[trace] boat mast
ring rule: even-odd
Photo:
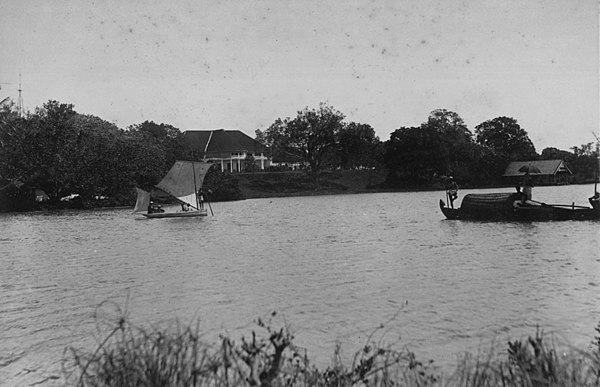
[[[594,191],[595,196],[599,194],[597,188],[598,182],[600,175],[600,137],[593,133],[593,134],[596,139],[596,150],[597,164],[596,175]]]
[[[195,167],[195,163],[196,162],[192,161],[192,167],[194,179],[194,191],[196,202],[196,207],[199,211],[200,209],[200,208],[198,200],[198,196],[197,191],[198,193],[196,182]]]
[[[598,181],[600,177],[600,139],[598,135],[597,136],[595,132],[592,132],[592,133],[596,140],[596,148],[597,166],[595,183],[594,192],[594,197],[598,198],[598,191],[597,189]],[[598,21],[600,21],[600,13],[598,16]],[[600,59],[600,50],[598,55],[599,55],[597,59]],[[600,90],[598,90],[598,95],[600,98]],[[600,40],[598,43],[600,49]],[[600,135],[600,130],[599,133]]]

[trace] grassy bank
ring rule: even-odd
[[[504,351],[491,351],[489,355],[464,355],[452,370],[442,370],[432,361],[423,364],[408,349],[385,345],[377,338],[384,325],[374,330],[362,349],[347,364],[341,359],[340,348],[332,349],[332,362],[326,369],[318,369],[310,360],[309,351],[296,347],[293,335],[285,326],[274,328],[270,320],[274,313],[267,319],[258,319],[255,330],[238,342],[229,337],[222,337],[215,343],[205,343],[197,327],[179,325],[169,329],[144,329],[134,326],[124,317],[119,317],[95,349],[88,351],[71,349],[66,352],[63,367],[66,386],[333,386],[598,386],[600,374],[600,337],[596,337],[587,349],[559,348],[539,330],[525,341],[511,340]],[[600,335],[600,325],[596,330]]]
[[[241,199],[294,196],[303,196],[384,192],[431,191],[444,190],[444,183],[441,179],[421,185],[401,185],[393,187],[386,185],[387,170],[337,170],[322,172],[320,180],[320,187],[315,189],[313,183],[307,174],[302,171],[242,173],[228,175],[230,186],[235,186],[236,191]],[[471,189],[492,188],[499,189],[514,188],[516,182],[508,180],[503,184],[493,185],[461,185],[460,189],[463,193]]]
[[[254,198],[293,196],[301,196],[373,192],[382,191],[378,186],[385,181],[385,171],[367,170],[345,171],[324,171],[320,177],[320,187],[316,189],[306,172],[270,172],[244,173],[235,175],[243,197],[247,199]]]

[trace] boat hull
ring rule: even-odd
[[[566,220],[593,220],[600,219],[600,210],[591,208],[573,208],[545,205],[539,206],[521,206],[514,209],[514,219],[519,220],[559,221]]]
[[[462,207],[457,209],[447,208],[442,199],[439,202],[440,209],[447,219],[460,220],[509,221],[553,221],[576,220],[596,220],[600,219],[600,209],[592,208],[581,208],[540,204],[541,205],[520,205],[509,207],[490,209],[463,209]]]
[[[207,216],[207,210],[201,211],[178,212],[176,212],[150,213],[152,214],[141,214],[144,216],[151,219],[164,218],[183,218],[198,217]]]

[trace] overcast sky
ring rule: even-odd
[[[599,83],[598,0],[461,0],[319,1],[306,0],[198,1],[66,1],[0,0],[0,99],[10,95],[16,102],[19,77],[21,71],[24,107],[31,110],[50,99],[73,104],[79,113],[96,115],[123,128],[146,120],[170,124],[181,129],[240,129],[253,137],[255,129],[265,130],[277,118],[293,117],[304,107],[314,108],[325,101],[346,115],[346,120],[370,124],[382,141],[389,139],[390,133],[401,126],[416,126],[427,120],[430,111],[441,107],[458,113],[472,131],[480,122],[500,116],[514,117],[529,134],[538,152],[549,146],[565,149],[593,141],[599,127]]]

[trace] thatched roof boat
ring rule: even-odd
[[[548,204],[531,200],[523,201],[520,193],[489,193],[487,194],[468,194],[463,199],[460,208],[449,208],[444,201],[440,200],[439,205],[442,212],[449,219],[480,220],[507,220],[511,221],[554,220],[591,220],[600,219],[600,198],[597,193],[589,199],[591,207],[561,204]]]

